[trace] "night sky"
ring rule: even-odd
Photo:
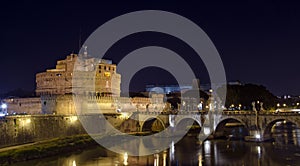
[[[28,0],[19,2],[9,1],[1,2],[0,13],[1,23],[0,30],[1,70],[0,94],[18,88],[34,90],[35,86],[35,74],[44,71],[49,68],[54,68],[57,60],[65,58],[68,54],[78,52],[80,37],[82,42],[95,30],[101,25],[110,19],[129,12],[148,9],[170,11],[183,16],[197,23],[209,36],[217,48],[225,66],[227,80],[239,80],[244,83],[252,83],[264,85],[275,95],[289,94],[294,95],[300,95],[300,76],[299,72],[300,48],[300,4],[293,2],[270,1],[262,2],[258,1],[254,2],[249,0],[242,3],[238,1],[202,3],[177,1],[173,0],[161,2],[153,0],[148,2],[140,1],[119,1],[102,2],[74,1],[56,2],[32,1]],[[133,50],[144,46],[153,45],[163,46],[175,51],[187,60],[196,72],[202,83],[209,83],[207,72],[200,59],[195,61],[195,52],[181,41],[173,37],[157,33],[142,33],[129,36],[119,41],[105,54],[107,58],[112,59],[114,63],[118,63],[121,58]],[[174,84],[174,78],[166,72],[156,68],[148,68],[137,73],[131,82],[131,88],[136,91],[142,90],[147,83],[160,84]],[[157,79],[157,73],[161,71],[161,78]]]

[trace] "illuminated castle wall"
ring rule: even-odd
[[[120,90],[121,76],[116,71],[116,65],[109,60],[98,59],[94,58],[86,58],[88,57],[80,58],[75,54],[70,54],[66,59],[57,61],[56,69],[49,69],[43,72],[36,74],[36,94],[41,96],[46,95],[58,95],[71,94],[73,89],[80,90],[81,87],[75,87],[74,84],[80,84],[85,87],[82,89],[82,93],[89,94],[93,94],[95,93],[102,96],[112,95],[113,96],[120,96]],[[74,72],[76,72],[76,76],[74,79]]]
[[[165,106],[163,102],[164,95],[160,94],[153,94],[150,98],[134,97],[136,98],[120,97],[120,93],[121,75],[116,72],[116,65],[109,60],[99,59],[89,57],[86,52],[82,55],[70,54],[66,59],[57,61],[56,69],[49,69],[44,72],[36,74],[36,93],[40,96],[41,102],[41,114],[49,114],[72,115],[77,114],[76,110],[76,106],[80,108],[77,108],[77,111],[83,107],[87,114],[92,113],[97,113],[101,110],[102,113],[117,113],[117,110],[122,110],[123,112],[140,111],[156,111],[163,110]],[[74,99],[75,95],[78,100]]]

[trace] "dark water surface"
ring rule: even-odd
[[[152,165],[157,166],[180,165],[233,165],[240,166],[269,165],[273,166],[280,165],[300,165],[300,130],[295,128],[280,127],[273,129],[273,137],[276,139],[272,142],[257,143],[251,142],[245,142],[241,140],[234,141],[222,140],[206,140],[201,146],[195,137],[191,137],[187,136],[179,142],[174,145],[171,144],[169,149],[159,153],[148,156],[139,157],[129,156],[125,154],[117,154],[99,147],[97,147],[80,152],[76,152],[68,154],[62,154],[58,156],[35,160],[13,164],[17,166],[29,165],[46,166],[108,166],[137,165]]]

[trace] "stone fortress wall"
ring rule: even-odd
[[[105,128],[99,128],[96,126],[105,126],[107,121],[116,128],[120,128],[125,118],[126,117],[114,114],[109,114],[104,116],[86,115],[80,116],[80,117],[72,115],[27,115],[7,116],[0,120],[0,148],[3,147],[22,144],[36,142],[45,140],[49,139],[76,135],[81,134],[86,134],[86,130],[84,128],[81,123],[80,118],[90,121],[93,121],[93,126],[88,126],[94,130],[91,134],[101,134]]]
[[[41,101],[40,97],[33,97],[31,98],[16,98],[4,99],[4,101],[7,105],[7,111],[9,115],[18,114],[41,114],[41,107],[42,109]]]
[[[108,114],[110,113],[114,114],[115,113],[127,112],[142,111],[156,112],[164,109],[167,104],[163,102],[164,96],[161,94],[153,94],[151,98],[137,97],[132,98],[126,97],[117,97],[109,96],[105,97],[93,96],[83,96],[65,95],[43,96],[41,98],[41,109],[43,114],[71,115],[81,114],[104,113]],[[83,112],[75,112],[77,111],[85,111]]]
[[[109,96],[105,97],[93,96],[87,96],[78,98],[73,95],[69,94],[70,95],[44,95],[40,97],[30,98],[13,98],[4,100],[8,107],[7,108],[9,115],[17,114],[27,114],[31,115],[36,114],[43,114],[66,115],[77,115],[75,103],[76,102],[78,103],[77,108],[81,105],[85,107],[86,114],[91,113],[117,113],[124,112],[143,111],[156,112],[164,109],[166,105],[163,101],[164,97],[162,94],[152,94],[152,98],[138,97],[131,98],[129,97],[115,97]]]
[[[39,141],[45,140],[53,138],[69,136],[80,134],[84,134],[85,132],[80,122],[76,116],[50,115],[19,115],[17,116],[6,116],[5,119],[0,119],[0,147],[2,147],[21,144]]]

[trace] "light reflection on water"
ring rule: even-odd
[[[136,156],[130,156],[126,153],[122,154],[117,154],[99,147],[86,150],[82,152],[72,153],[68,155],[63,155],[25,162],[16,164],[17,166],[26,165],[49,166],[105,166],[142,165],[160,166],[175,165],[196,165],[200,166],[205,165],[275,165],[300,165],[300,129],[287,130],[286,128],[283,129],[274,129],[273,134],[275,138],[275,142],[258,143],[239,141],[215,140],[205,140],[201,146],[194,137],[186,137],[174,145],[174,142],[172,142],[169,149],[159,153],[147,156],[138,157]]]

